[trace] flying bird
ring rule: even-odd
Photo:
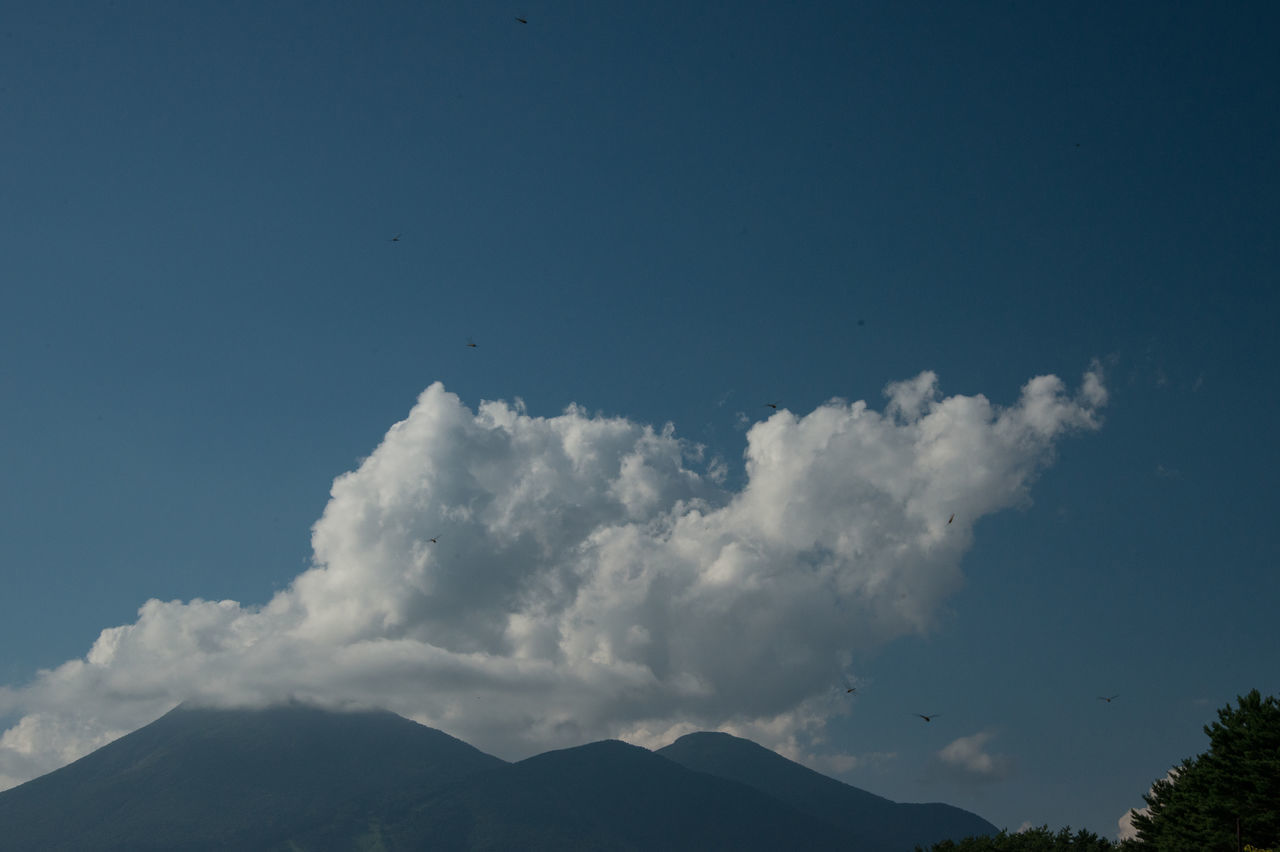
[[[1107,703],[1111,703],[1114,699],[1119,697],[1117,693],[1117,695],[1113,695],[1108,697],[1106,696],[1099,696],[1098,699],[1103,701]]]
[[[937,718],[940,714],[934,714],[924,715],[926,714],[911,714],[917,716],[927,722],[931,722],[935,718]]]
[[[520,17],[518,16],[514,19],[523,24],[527,24],[528,22],[526,18]]]
[[[849,686],[846,690],[846,694],[855,693],[857,689],[855,686]]]
[[[950,517],[947,523],[948,523],[949,526],[953,521],[955,516],[954,512]]]
[[[398,233],[388,240],[390,241],[395,242],[400,241],[402,234]]]
[[[435,543],[439,542],[437,537],[433,537],[427,540],[431,543]]]
[[[465,345],[469,348],[477,348],[477,344],[475,343],[469,338]]]
[[[778,403],[774,402],[775,403],[767,403],[762,407],[768,407],[776,411],[778,407]]]

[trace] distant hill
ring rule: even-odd
[[[972,813],[947,804],[900,804],[823,775],[787,759],[751,741],[722,733],[705,732],[686,735],[655,753],[688,768],[744,784],[788,804],[811,817],[838,827],[852,846],[862,852],[911,852],[917,844],[924,846],[946,839],[958,839],[968,836],[997,834],[996,826]]]
[[[721,734],[692,734],[655,753],[614,740],[550,752],[511,765],[452,737],[387,712],[341,713],[296,704],[260,710],[178,708],[155,722],[61,769],[0,794],[0,848],[75,852],[171,850],[385,850],[713,850],[842,849],[860,852],[910,851],[916,843],[996,830],[982,819],[947,805],[899,805],[813,772],[748,741]]]

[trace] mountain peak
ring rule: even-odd
[[[655,752],[690,769],[732,780],[755,788],[816,819],[823,820],[841,829],[862,850],[892,852],[926,846],[943,839],[996,833],[996,826],[971,813],[948,805],[900,804],[831,778],[784,757],[752,741],[721,732],[699,732],[683,736]]]
[[[183,704],[156,720],[65,767],[0,794],[0,833],[13,848],[108,849],[103,838],[119,838],[119,848],[135,848],[136,838],[151,838],[149,848],[261,848],[264,842],[305,835],[311,825],[378,803],[397,800],[402,789],[429,791],[506,763],[448,735],[384,710],[333,711],[298,701],[254,709],[232,709]],[[154,838],[171,838],[169,847]]]

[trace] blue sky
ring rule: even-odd
[[[313,564],[312,533],[338,476],[356,469],[435,381],[445,389],[423,412],[476,412],[483,400],[521,401],[529,418],[617,418],[683,439],[722,465],[715,506],[747,490],[748,427],[786,409],[764,440],[800,440],[783,426],[836,398],[886,411],[885,386],[934,371],[940,399],[979,396],[1010,409],[1033,376],[1058,375],[1074,401],[1096,360],[1108,395],[1092,427],[1064,431],[1027,459],[1025,497],[956,521],[963,537],[942,572],[923,582],[914,630],[838,636],[860,696],[831,708],[812,684],[779,683],[770,713],[805,695],[805,722],[725,721],[773,748],[798,735],[793,753],[855,785],[895,799],[951,801],[1002,825],[1068,824],[1106,833],[1168,767],[1205,747],[1200,727],[1237,694],[1277,684],[1275,497],[1277,245],[1279,14],[1267,5],[819,4],[538,3],[174,5],[127,3],[15,5],[0,14],[0,391],[3,395],[0,593],[0,682],[10,784],[95,740],[149,720],[181,690],[155,686],[115,708],[112,691],[60,693],[41,672],[86,656],[104,629],[136,623],[144,601],[228,600],[263,608]],[[591,735],[636,733],[595,705]],[[452,463],[420,447],[408,456],[432,471]],[[562,693],[548,715],[574,715]],[[678,701],[654,717],[678,723]]]

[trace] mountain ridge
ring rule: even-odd
[[[994,834],[995,827],[975,815],[947,805],[901,805],[814,772],[747,740],[716,733],[691,734],[655,752],[613,739],[547,752],[516,762],[503,761],[445,733],[382,710],[337,711],[296,703],[258,709],[222,709],[181,705],[159,719],[54,772],[0,793],[0,834],[9,848],[91,852],[106,850],[244,850],[585,849],[857,849],[861,852],[911,852],[924,824],[947,815],[932,833],[975,825]]]
[[[750,741],[721,732],[699,732],[686,735],[654,752],[694,770],[747,784],[811,816],[837,826],[866,850],[914,849],[916,845],[927,846],[940,840],[996,832],[996,826],[970,812],[944,803],[899,803],[826,776]]]

